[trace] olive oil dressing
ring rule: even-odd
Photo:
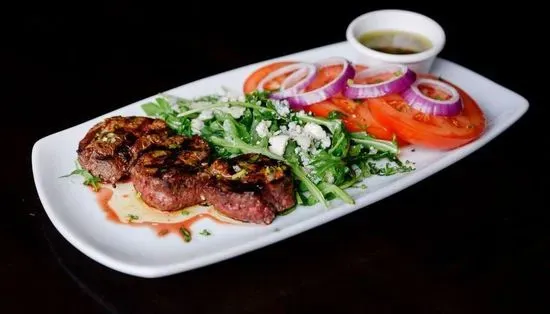
[[[380,30],[378,31],[372,31],[361,34],[358,39],[361,44],[369,48],[383,53],[403,55],[406,54],[413,54],[425,51],[431,48],[432,44],[430,40],[424,36],[416,33],[397,30]]]

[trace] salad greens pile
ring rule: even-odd
[[[200,135],[211,144],[217,157],[231,157],[246,153],[258,153],[289,164],[297,183],[297,204],[312,205],[320,202],[327,206],[329,200],[337,198],[353,205],[354,199],[344,190],[362,183],[362,179],[374,175],[386,176],[414,170],[410,162],[402,162],[398,157],[399,150],[396,142],[376,139],[365,132],[348,132],[339,118],[339,113],[333,112],[326,118],[315,117],[303,111],[294,111],[289,108],[287,102],[270,99],[268,92],[255,92],[237,97],[216,94],[190,99],[186,99],[163,95],[159,95],[153,102],[143,104],[142,108],[147,115],[163,119],[176,133],[187,136]]]

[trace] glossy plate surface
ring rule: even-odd
[[[338,201],[331,202],[328,209],[321,206],[300,207],[287,216],[278,217],[270,226],[246,225],[224,225],[205,219],[193,225],[192,230],[195,234],[206,227],[213,234],[207,237],[195,235],[189,244],[174,234],[159,238],[153,229],[117,224],[107,220],[104,212],[97,203],[95,194],[81,183],[81,177],[59,178],[74,169],[77,144],[91,126],[105,118],[114,115],[145,115],[139,105],[153,99],[156,95],[106,114],[84,123],[48,136],[37,141],[32,152],[32,166],[36,187],[46,213],[60,233],[72,244],[89,257],[106,266],[124,273],[147,278],[166,276],[214,263],[263,247],[325,223],[359,209],[365,210],[368,205],[389,196],[414,184],[467,156],[489,142],[519,119],[528,109],[528,101],[521,96],[463,67],[442,59],[437,59],[432,70],[434,74],[442,76],[459,86],[476,99],[486,114],[488,126],[482,137],[469,145],[447,152],[431,151],[417,148],[413,153],[410,146],[402,151],[402,159],[416,162],[416,170],[410,173],[385,177],[372,177],[366,180],[367,189],[350,190],[350,194],[356,199],[356,205],[348,205]],[[291,59],[303,61],[313,61],[332,56],[342,56],[354,61],[354,51],[347,43],[343,42],[247,66],[206,78],[166,91],[169,94],[188,98],[218,92],[223,85],[240,92],[244,80],[251,72],[260,66],[279,59]]]

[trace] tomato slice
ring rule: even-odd
[[[375,119],[370,110],[369,106],[364,102],[357,106],[355,113],[366,127],[363,128],[364,131],[378,139],[387,140],[393,140],[394,136],[394,133],[387,128]],[[404,145],[407,143],[399,138],[398,138],[398,142],[400,145]],[[395,135],[397,137],[398,137],[396,133]]]
[[[329,83],[337,77],[343,70],[343,66],[339,65],[335,65],[333,66],[328,66],[323,68],[319,70],[317,75],[311,84],[305,88],[305,93],[322,87]]]
[[[368,67],[369,66],[359,64],[355,64],[352,66],[354,66],[356,73],[357,74],[362,71],[367,69]]]
[[[247,77],[243,86],[243,93],[251,93],[257,89],[259,82],[272,72],[287,65],[296,63],[292,61],[282,61],[280,62],[275,62],[264,66],[258,69],[251,74]],[[283,80],[292,73],[288,73],[288,74],[280,76],[271,81],[266,83],[264,87],[265,90],[275,90],[279,88]]]
[[[444,81],[457,89],[463,101],[464,109],[459,115],[451,117],[436,116],[424,114],[412,108],[401,96],[394,94],[367,100],[368,106],[374,118],[392,132],[396,133],[398,137],[410,143],[434,149],[447,150],[453,149],[464,145],[480,137],[486,127],[486,120],[483,112],[475,100],[463,90],[449,82]],[[438,79],[430,75],[424,74],[420,76]]]
[[[374,119],[366,103],[359,103],[351,99],[345,97],[341,95],[337,95],[328,100],[308,106],[307,111],[312,112],[315,116],[328,117],[330,113],[334,111],[342,113],[342,117],[341,118],[347,130],[351,132],[356,132],[365,131],[378,139],[388,140],[392,140],[395,135],[377,121]],[[400,144],[407,144],[403,141],[399,141]]]
[[[306,111],[311,112],[315,116],[327,118],[331,112],[338,112],[342,114],[340,118],[343,122],[346,129],[352,132],[362,131],[361,122],[353,115],[353,111],[350,111],[345,107],[338,105],[333,101],[335,99],[330,99],[317,103],[313,104],[307,107],[306,106]]]

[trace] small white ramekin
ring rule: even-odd
[[[402,10],[379,10],[366,13],[353,20],[349,25],[346,32],[347,41],[350,43],[357,53],[355,62],[369,66],[374,66],[386,64],[402,64],[407,66],[414,71],[418,73],[428,73],[430,70],[435,59],[444,47],[446,40],[446,36],[442,27],[432,19],[419,13]],[[380,31],[383,30],[406,31],[423,35],[430,40],[432,45],[430,49],[416,54],[402,55],[390,54],[377,51],[369,48],[365,46],[358,41],[358,37],[362,34],[369,31]]]

